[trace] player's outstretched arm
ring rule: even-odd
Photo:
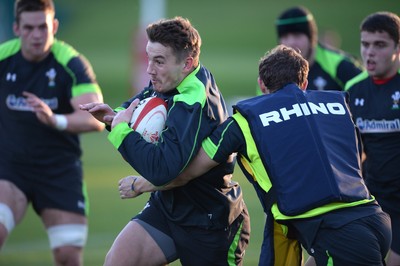
[[[80,110],[79,106],[82,102],[93,101],[102,101],[102,95],[97,93],[88,93],[77,96],[71,99],[71,104],[74,109],[73,113],[63,114],[55,114],[52,110],[44,101],[34,94],[26,91],[24,91],[23,94],[27,103],[32,109],[32,110],[36,115],[40,122],[48,126],[62,130],[66,130],[69,132],[80,134],[79,133],[95,131],[100,131],[104,129],[104,125],[95,120],[91,115],[84,112]],[[57,118],[62,119],[63,123],[58,122]]]
[[[97,120],[93,116],[79,108],[82,103],[98,101],[96,102],[102,102],[103,98],[101,94],[93,92],[91,93],[87,93],[76,96],[71,99],[71,104],[75,110],[71,114],[67,115],[68,120],[69,124],[68,130],[71,132],[80,133],[87,132],[100,131],[104,129],[104,124]]]
[[[88,103],[80,104],[79,106],[80,110],[86,111],[90,113],[93,117],[99,121],[108,125],[111,125],[112,121],[116,114],[112,108],[107,104],[99,102],[90,102]]]

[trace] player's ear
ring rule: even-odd
[[[13,29],[15,36],[19,37],[20,35],[19,24],[16,22],[14,22],[13,25]]]
[[[183,62],[183,71],[186,72],[191,72],[193,69],[193,65],[194,61],[192,57],[187,57]]]
[[[300,88],[305,91],[307,88],[308,84],[308,80],[306,78],[304,82],[302,83],[304,84],[301,84]]]
[[[59,23],[58,19],[54,19],[53,22],[53,35],[55,35],[57,33],[59,25]]]
[[[395,49],[397,52],[398,53],[400,53],[400,43],[397,43]]]
[[[268,94],[269,92],[267,89],[267,88],[264,83],[260,78],[259,76],[257,79],[258,84],[260,89],[263,94]]]

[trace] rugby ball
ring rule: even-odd
[[[159,138],[162,131],[164,129],[167,116],[167,106],[166,102],[162,99],[158,97],[150,97],[140,101],[138,105],[134,111],[130,122],[131,128],[141,134],[144,139],[148,142],[153,143],[158,143]]]

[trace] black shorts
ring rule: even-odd
[[[391,221],[392,233],[392,238],[391,249],[397,253],[398,254],[400,254],[400,200],[396,197],[384,197],[380,198],[379,196],[376,196],[376,199],[381,206],[383,211],[387,213],[390,217]],[[393,208],[395,204],[396,208]],[[399,193],[400,195],[400,190]]]
[[[155,240],[163,251],[169,263],[177,259],[180,259],[181,264],[190,266],[219,265],[223,266],[234,265],[243,265],[244,252],[247,247],[249,242],[250,226],[250,220],[246,206],[243,210],[240,216],[227,228],[219,230],[208,230],[203,228],[193,227],[181,226],[167,219],[160,209],[148,202],[142,212],[136,216],[131,220],[137,220]]]
[[[392,240],[391,249],[400,255],[400,206],[400,181],[396,181],[389,183],[385,183],[373,182],[373,180],[368,180],[367,185],[371,193],[376,199],[381,206],[383,211],[387,213],[391,217],[392,233]]]
[[[354,266],[378,266],[385,265],[384,260],[390,245],[391,235],[390,218],[385,212],[375,214],[358,219],[339,228],[320,228],[316,236],[315,241],[309,252],[315,259],[317,265]]]
[[[0,179],[4,179],[9,181],[16,185],[25,195],[37,214],[40,214],[43,209],[48,208],[63,210],[85,215],[87,207],[86,204],[86,196],[87,198],[86,188],[83,184],[83,174],[81,161],[77,160],[69,162],[65,161],[58,164],[54,164],[49,167],[37,167],[28,165],[7,163],[0,160]]]

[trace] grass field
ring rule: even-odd
[[[276,37],[273,25],[274,20],[281,10],[298,3],[298,1],[246,0],[207,0],[197,1],[167,0],[167,17],[178,15],[189,18],[198,29],[203,39],[202,61],[214,74],[220,87],[226,98],[242,97],[254,94],[258,59],[276,44]],[[92,63],[107,102],[114,106],[126,99],[131,93],[131,75],[135,69],[132,56],[132,42],[138,21],[138,0],[132,1],[115,0],[109,1],[55,0],[61,23],[58,38],[69,42],[87,57]],[[85,174],[90,198],[89,237],[84,259],[86,266],[102,265],[104,257],[113,240],[128,220],[142,208],[147,198],[143,196],[133,200],[120,201],[117,189],[117,180],[133,172],[106,139],[106,132],[85,134],[82,138],[84,153],[83,157]],[[317,20],[320,31],[334,30],[341,34],[340,47],[358,56],[359,38],[358,28],[361,20],[369,13],[381,10],[389,10],[400,14],[400,6],[397,0],[319,1],[306,0],[301,3],[310,8]],[[41,224],[30,208],[24,220],[10,237],[0,255],[0,266],[19,266],[26,265],[35,266],[52,265],[51,257],[48,247],[47,237]],[[252,188],[238,169],[234,178],[242,184],[246,201],[251,215],[252,230],[251,243],[246,252],[245,266],[257,265],[264,221],[263,213]]]

